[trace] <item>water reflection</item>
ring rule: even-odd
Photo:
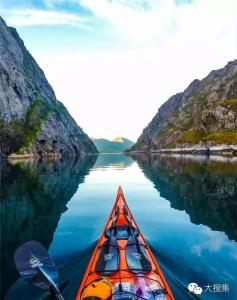
[[[162,156],[138,154],[134,156],[144,173],[154,184],[155,188],[159,191],[161,196],[168,200],[173,208],[186,211],[190,217],[191,222],[195,224],[201,224],[206,225],[215,231],[224,231],[230,240],[237,240],[237,159],[215,157],[211,158],[203,156],[199,157],[191,156],[174,156],[160,155]]]
[[[124,154],[103,154],[99,155],[95,165],[94,168],[98,169],[102,169],[111,168],[119,170],[120,169],[124,169],[129,166],[133,163],[133,159],[131,157],[123,155]]]
[[[189,282],[196,282],[203,287],[209,283],[229,283],[231,291],[228,295],[223,293],[219,299],[237,299],[236,277],[237,263],[236,249],[237,215],[237,162],[221,158],[191,157],[150,156],[140,155],[134,157],[138,164],[130,156],[114,155],[100,155],[96,161],[96,157],[89,157],[83,160],[75,161],[21,162],[14,165],[5,165],[2,169],[2,192],[0,205],[3,232],[2,239],[2,256],[3,292],[8,290],[4,300],[46,299],[41,291],[19,280],[13,265],[12,256],[16,248],[25,241],[31,239],[37,239],[47,247],[59,270],[61,289],[66,300],[74,299],[80,282],[97,240],[100,236],[114,201],[118,185],[122,185],[128,203],[140,228],[153,250],[178,300],[192,299],[186,289]],[[205,293],[201,298],[207,300],[218,299],[219,295],[212,293]]]
[[[18,277],[13,262],[13,255],[17,247],[26,241],[34,239],[40,241],[47,249],[52,241],[54,233],[62,213],[67,210],[67,204],[77,190],[79,184],[83,182],[85,177],[93,166],[96,160],[96,156],[89,156],[85,158],[70,160],[30,161],[14,162],[14,164],[5,163],[1,167],[0,171],[1,181],[1,193],[0,210],[2,234],[1,251],[1,274],[3,274],[2,283],[1,296],[3,296],[9,287]]]

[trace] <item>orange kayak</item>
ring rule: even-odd
[[[170,300],[175,299],[165,277],[145,239],[138,227],[127,204],[121,187],[119,187],[117,196],[112,210],[103,232],[94,251],[86,270],[75,300],[80,300],[103,300],[110,299],[117,300],[121,299],[130,300],[136,299],[163,300]]]

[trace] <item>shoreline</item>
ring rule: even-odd
[[[42,156],[44,157],[38,155],[32,154],[34,155],[30,154],[11,154],[8,156],[6,156],[6,159],[9,160],[18,160],[22,159],[26,160],[25,159],[29,160],[33,159],[31,160],[38,160],[43,158],[56,159],[62,158],[62,155],[60,154],[51,154],[46,156]]]
[[[232,157],[237,157],[237,145],[233,145],[226,147],[226,145],[220,145],[202,149],[194,147],[180,148],[171,148],[156,150],[144,151],[140,150],[134,151],[127,151],[115,153],[116,152],[110,153],[87,153],[81,156],[100,155],[115,155],[122,154],[126,155],[139,154],[174,154],[186,156],[190,155],[197,156],[209,156]],[[2,162],[5,160],[14,162],[15,161],[26,160],[30,160],[34,161],[43,159],[44,160],[54,160],[66,158],[60,154],[53,154],[41,157],[37,155],[23,154],[12,154],[5,157],[1,157]],[[75,155],[70,156],[75,158]],[[70,157],[69,155],[65,157]]]
[[[130,151],[127,153],[146,153],[165,154],[169,154],[196,155],[203,155],[207,156],[211,155],[228,156],[237,156],[237,145],[219,145],[207,147],[208,146],[199,145],[195,145],[190,147],[176,148],[171,148],[155,150],[145,151]]]
[[[70,155],[64,155],[66,156],[59,154],[51,154],[43,156],[38,155],[34,154],[35,155],[29,154],[10,154],[10,155],[5,157],[1,157],[2,160],[12,161],[12,162],[20,160],[33,160],[31,161],[40,160],[54,160],[72,158],[76,158],[76,157],[80,158],[88,156],[98,155],[100,153],[82,153],[82,155],[77,155],[73,153]]]

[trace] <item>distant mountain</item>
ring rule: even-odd
[[[237,59],[228,63],[224,68],[210,72],[208,76],[201,80],[195,80],[188,86],[186,90],[171,97],[160,107],[157,113],[152,120],[144,130],[134,146],[132,148],[133,151],[163,151],[186,152],[205,152],[209,153],[226,151],[237,152]]]
[[[8,156],[13,153],[18,156],[42,157],[55,156],[82,155],[89,152],[93,153],[97,152],[96,148],[91,140],[76,123],[62,103],[57,100],[54,92],[47,80],[43,72],[34,59],[25,47],[23,42],[14,28],[8,27],[0,16],[0,158]]]
[[[120,153],[125,151],[132,147],[134,143],[130,140],[122,137],[117,137],[111,140],[101,138],[99,139],[92,139],[97,148],[99,152],[104,153]]]

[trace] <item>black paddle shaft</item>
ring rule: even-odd
[[[50,288],[49,290],[52,296],[59,300],[64,300],[64,299],[58,290],[58,289],[55,290],[54,288]]]
[[[44,276],[46,281],[49,283],[49,287],[48,289],[52,296],[59,300],[64,300],[64,299],[59,290],[56,284],[43,270],[39,267],[39,272],[41,272],[43,276]]]

